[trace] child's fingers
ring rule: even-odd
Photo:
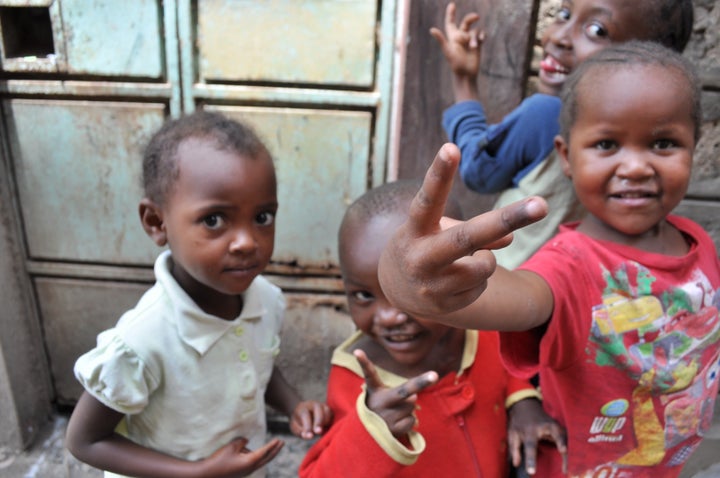
[[[397,307],[409,313],[422,316],[444,314],[463,308],[474,301],[487,285],[487,279],[495,272],[496,264],[494,255],[485,249],[501,247],[510,243],[512,231],[538,220],[547,213],[547,205],[542,198],[534,197],[488,212],[443,231],[440,224],[460,158],[460,151],[456,145],[448,142],[438,151],[423,180],[421,187],[411,203],[407,220],[396,232],[383,251],[378,268],[379,281],[387,298]]]
[[[459,28],[463,31],[470,32],[473,24],[478,21],[479,17],[478,13],[469,13],[464,16],[459,25]],[[477,38],[477,33],[475,30],[475,35]]]
[[[432,250],[432,254],[424,259],[429,267],[442,267],[482,249],[487,249],[502,245],[507,245],[507,236],[513,231],[543,218],[547,212],[547,206],[544,200],[538,197],[531,197],[499,209],[487,212],[442,232],[433,239],[436,243],[426,249]],[[456,145],[447,142],[439,151],[427,172],[420,189],[411,204],[406,226],[410,236],[415,237],[429,236],[440,229],[440,223],[460,157],[460,152]]]
[[[563,473],[567,473],[567,450],[566,435],[564,430],[559,424],[555,423],[554,426],[550,427],[549,435],[549,439],[554,442],[558,451],[562,457],[562,461]],[[544,439],[548,439],[547,435]]]
[[[429,386],[437,382],[438,378],[438,374],[434,371],[430,371],[412,378],[399,386],[394,388],[393,390],[396,395],[398,402],[407,400],[410,397],[415,395]]]
[[[417,236],[425,235],[437,231],[439,222],[443,214],[448,197],[451,190],[455,172],[460,160],[460,152],[457,146],[451,143],[447,143],[440,148],[426,174],[420,189],[411,203],[407,225],[411,232]]]
[[[540,220],[547,214],[547,204],[543,198],[534,196],[516,202],[504,207],[477,216],[461,224],[456,228],[448,229],[458,236],[454,242],[466,245],[465,253],[470,254],[481,249],[493,249],[506,246],[510,241],[510,234],[514,231]]]
[[[248,439],[244,437],[238,437],[233,439],[229,444],[233,452],[240,453],[246,451],[250,451],[246,448],[248,441]]]
[[[536,471],[537,449],[538,443],[536,437],[530,435],[525,437],[523,441],[525,461],[525,469],[529,475],[534,475]]]
[[[246,458],[252,463],[254,469],[258,469],[264,466],[272,460],[277,455],[284,445],[282,440],[275,438],[256,450],[249,453]]]
[[[507,438],[509,451],[510,453],[512,463],[514,467],[519,467],[522,461],[521,439],[519,434],[515,431],[509,429]]]
[[[430,35],[437,41],[441,48],[443,52],[446,50],[447,40],[445,36],[442,31],[435,27],[431,27],[430,30]]]
[[[353,351],[353,353],[362,368],[366,383],[367,390],[370,393],[381,388],[385,388],[385,385],[380,378],[374,365],[367,356],[364,351],[357,349]]]
[[[332,411],[326,403],[314,402],[313,419],[313,432],[316,434],[321,434],[323,431],[325,426],[331,422],[332,416]]]
[[[445,30],[446,32],[456,28],[455,18],[456,12],[456,6],[454,2],[450,2],[447,6],[445,12]]]
[[[304,406],[297,408],[293,415],[293,421],[296,428],[295,428],[294,432],[302,438],[305,439],[309,439],[313,438],[313,415],[310,409]],[[312,404],[310,404],[311,408]]]

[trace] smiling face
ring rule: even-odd
[[[566,173],[572,180],[579,199],[590,213],[579,228],[595,238],[630,244],[645,239],[652,241],[666,217],[684,197],[689,181],[695,144],[696,125],[693,114],[693,100],[688,79],[676,69],[650,64],[625,66],[596,66],[587,72],[576,86],[577,94],[576,117],[569,129],[569,140],[556,137],[556,145]]]
[[[160,245],[168,244],[172,252],[173,265],[172,274],[181,286],[204,311],[233,319],[239,311],[237,295],[245,291],[256,276],[262,272],[269,262],[274,249],[275,216],[277,211],[276,180],[271,158],[265,151],[257,157],[247,157],[225,149],[218,149],[211,139],[189,138],[179,145],[176,158],[178,174],[162,206],[158,209],[161,220],[161,234],[153,239]]]
[[[594,53],[614,43],[650,37],[651,33],[642,11],[634,1],[620,0],[564,0],[560,9],[556,14],[554,22],[546,28],[541,40],[544,54],[539,73],[539,91],[548,94],[557,95],[570,72],[580,63]]]
[[[448,372],[442,364],[450,364],[448,368],[456,367],[462,351],[464,332],[444,325],[410,316],[392,306],[383,293],[378,280],[378,262],[383,249],[398,226],[406,220],[406,215],[386,211],[367,220],[352,217],[344,221],[340,236],[340,260],[345,290],[352,319],[358,329],[374,340],[381,350],[369,358],[380,366],[402,376],[410,377],[432,369],[443,375]]]

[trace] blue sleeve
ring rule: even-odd
[[[488,125],[482,105],[476,101],[466,101],[455,104],[444,112],[442,124],[450,141],[458,145],[462,154],[460,169],[460,175],[464,182],[470,189],[479,193],[494,193],[517,185],[523,177],[550,154],[554,147],[554,138],[559,132],[559,118],[561,103],[558,97],[542,94],[535,94],[526,99],[499,123]]]

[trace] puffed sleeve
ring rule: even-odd
[[[99,334],[96,347],[78,358],[75,364],[74,373],[76,377],[88,393],[113,410],[126,414],[136,414],[140,412],[147,406],[150,394],[158,387],[159,382],[143,361],[119,336],[113,328]]]

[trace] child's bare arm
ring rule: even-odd
[[[483,214],[445,230],[441,228],[440,222],[460,158],[458,147],[448,142],[441,148],[427,172],[420,190],[411,204],[408,220],[397,231],[384,250],[378,267],[380,283],[387,298],[399,309],[421,317],[426,317],[461,328],[479,328],[501,330],[527,330],[545,323],[549,319],[553,306],[553,298],[547,283],[536,274],[526,271],[508,271],[498,267],[490,249],[501,247],[510,243],[512,231],[541,219],[546,213],[546,204],[542,198],[535,197]]]
[[[374,365],[362,350],[355,350],[354,354],[363,370],[366,382],[366,406],[383,419],[391,432],[396,438],[402,438],[411,431],[416,422],[414,414],[415,408],[416,394],[437,381],[439,376],[434,372],[427,372],[408,380],[398,387],[390,388],[384,384],[377,373]]]
[[[283,441],[273,440],[257,450],[251,451],[244,447],[248,441],[244,438],[239,438],[220,448],[212,456],[200,461],[188,461],[173,457],[139,445],[116,433],[115,429],[123,415],[107,407],[85,391],[76,406],[68,425],[66,445],[70,452],[80,460],[97,468],[125,475],[159,478],[231,477],[247,475],[271,461],[283,446]]]
[[[540,440],[553,441],[563,458],[563,472],[566,472],[567,453],[566,438],[566,433],[562,426],[545,413],[539,400],[532,398],[527,398],[516,403],[509,409],[508,434],[508,443],[514,467],[519,466],[522,460],[521,449],[524,449],[525,461],[525,467],[529,475],[534,475],[536,468],[537,447]]]
[[[304,439],[311,439],[316,435],[320,435],[331,424],[333,416],[331,410],[327,404],[312,400],[302,400],[298,393],[286,380],[278,368],[274,367],[265,395],[267,403],[271,406],[287,415],[290,419],[290,428],[292,433]]]
[[[430,33],[438,42],[453,73],[453,88],[456,101],[479,100],[477,81],[481,56],[481,45],[484,38],[484,32],[480,32],[473,26],[479,18],[478,13],[467,13],[460,22],[456,24],[456,5],[452,2],[446,6],[444,25],[444,32],[434,27],[430,29]]]

